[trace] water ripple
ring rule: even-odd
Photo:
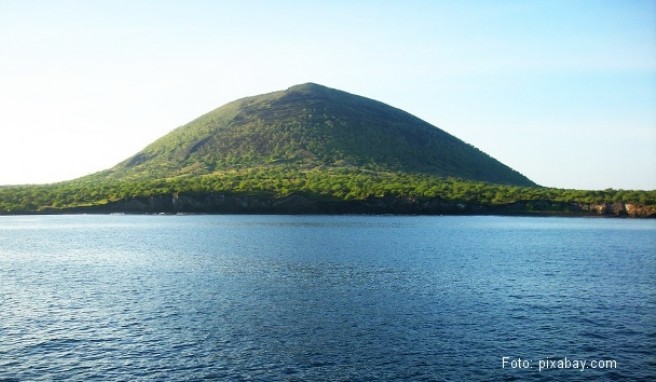
[[[73,216],[69,217],[9,218],[0,222],[0,381],[215,381],[341,381],[406,380],[411,381],[512,380],[654,380],[656,341],[656,228],[653,223],[599,219],[461,218],[214,216],[161,217]],[[501,368],[501,356],[541,358],[617,359],[618,369],[576,371],[568,370],[510,370]]]

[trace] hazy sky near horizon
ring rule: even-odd
[[[217,1],[115,0],[61,1],[0,0],[0,184],[44,183],[70,179],[111,167],[171,130],[234,99],[284,89],[299,83],[314,82],[372,98],[405,110],[475,146],[542,185],[563,188],[596,189],[656,189],[656,0],[583,1]]]

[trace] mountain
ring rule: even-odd
[[[319,168],[352,168],[381,172],[389,171],[457,178],[501,184],[531,186],[536,185],[524,176],[472,146],[436,127],[404,111],[371,99],[312,83],[306,83],[281,91],[236,100],[202,116],[160,138],[132,157],[112,168],[95,176],[110,179],[155,179],[205,175],[235,169],[285,166],[302,169]]]
[[[465,142],[406,112],[377,101],[308,82],[277,92],[237,100],[210,112],[160,138],[135,155],[110,169],[69,181],[45,185],[0,186],[0,214],[125,213],[270,213],[297,214],[312,213],[419,214],[474,214],[656,217],[656,191],[607,190],[601,191],[569,190],[539,187],[522,175]]]

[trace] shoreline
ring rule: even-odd
[[[471,216],[502,216],[569,217],[656,218],[656,206],[617,202],[613,203],[584,203],[543,200],[526,200],[503,204],[481,204],[433,199],[424,199],[396,196],[373,198],[362,200],[342,200],[318,197],[313,195],[293,194],[280,198],[266,196],[225,193],[186,193],[127,198],[102,204],[58,208],[52,207],[41,207],[34,210],[12,211],[1,211],[0,216],[33,215],[92,214],[169,215],[210,214],[323,215],[378,215]]]

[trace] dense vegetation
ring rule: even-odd
[[[293,194],[302,194],[309,197],[343,201],[402,196],[421,200],[436,199],[447,201],[486,205],[499,205],[522,201],[532,201],[547,200],[561,202],[594,204],[621,202],[656,206],[656,191],[634,191],[618,190],[588,191],[506,185],[468,181],[455,178],[444,178],[422,174],[415,174],[396,172],[376,172],[353,168],[317,168],[306,170],[299,170],[293,167],[272,166],[220,172],[201,176],[190,176],[134,181],[106,179],[100,180],[96,177],[89,177],[78,180],[49,185],[0,187],[0,213],[19,213],[52,212],[74,207],[103,205],[112,202],[131,198],[186,193],[227,193],[262,196],[269,198],[280,198]]]
[[[139,153],[103,174],[104,178],[125,179],[162,178],[185,175],[205,175],[228,169],[277,165],[308,169],[320,166],[345,167],[353,166],[374,171],[422,173],[444,177],[452,177],[503,184],[534,185],[530,180],[484,153],[447,133],[403,111],[370,99],[314,84],[304,84],[282,91],[238,100],[217,109],[175,130],[151,144]]]
[[[371,200],[414,203],[437,201],[483,206],[500,206],[529,201],[544,201],[586,204],[623,202],[651,206],[656,216],[656,191],[632,191],[616,190],[594,191],[565,190],[539,187],[522,175],[461,140],[403,111],[373,100],[314,84],[303,84],[283,91],[237,100],[213,111],[173,131],[113,168],[71,181],[48,185],[0,187],[0,214],[115,211],[103,207],[119,205],[122,201],[157,197],[172,200],[181,195],[205,195],[228,194],[275,202],[297,194],[310,201],[325,201],[347,207],[328,211],[348,212],[354,202]],[[230,211],[257,212],[257,209],[231,208]],[[194,207],[194,212],[204,212],[202,202]],[[519,208],[526,210],[533,208],[530,203]],[[382,208],[372,211],[400,211]]]

